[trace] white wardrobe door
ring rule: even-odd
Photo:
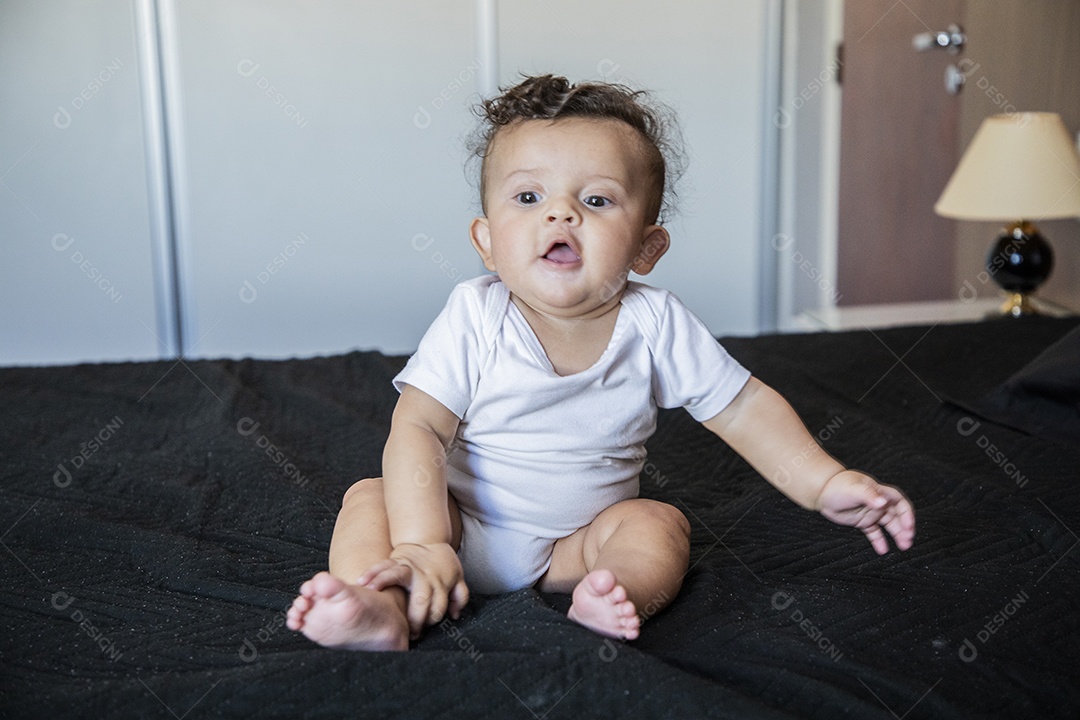
[[[158,357],[159,353],[148,216],[139,73],[132,4],[123,0],[101,0],[91,4],[73,1],[42,3],[16,1],[0,3],[0,364],[43,364]]]
[[[216,2],[212,0],[188,0],[174,5],[163,26],[174,28],[180,80],[175,133],[182,150],[179,216],[188,294],[188,353],[193,356],[304,356],[370,348],[403,353],[413,351],[455,283],[481,273],[482,268],[468,241],[467,228],[477,206],[463,170],[463,137],[472,123],[466,106],[476,100],[472,2],[433,0],[397,3],[351,2]]]

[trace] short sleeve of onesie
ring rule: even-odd
[[[750,378],[750,372],[729,355],[699,318],[689,311],[676,296],[666,291],[652,289],[649,304],[656,319],[656,336],[653,349],[654,366],[653,393],[658,406],[664,408],[685,407],[696,420],[703,422],[719,414],[738,394]]]
[[[406,384],[416,387],[437,400],[457,416],[463,418],[475,395],[483,359],[486,354],[485,322],[492,312],[493,293],[489,289],[497,279],[494,275],[481,277],[456,285],[440,314],[428,329],[407,365],[392,381],[395,387],[400,393]]]

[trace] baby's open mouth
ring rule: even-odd
[[[550,261],[565,264],[574,263],[580,261],[580,257],[567,243],[556,243],[548,252],[544,257]]]

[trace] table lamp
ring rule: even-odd
[[[1053,253],[1049,244],[1039,232],[1034,222],[1054,218],[1080,217],[1080,157],[1060,116],[1056,113],[1033,112],[994,115],[985,119],[968,147],[934,207],[938,215],[961,220],[995,220],[1009,222],[987,256],[987,271],[1007,294],[1001,313],[1015,317],[1036,312],[1029,295],[1048,277],[1053,266]]]

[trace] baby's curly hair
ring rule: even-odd
[[[663,222],[671,211],[675,195],[672,187],[683,168],[678,129],[671,109],[652,100],[645,91],[636,91],[624,85],[599,82],[583,82],[571,85],[566,78],[548,74],[540,76],[526,76],[523,81],[494,98],[484,100],[474,108],[482,122],[470,143],[471,154],[480,160],[479,188],[482,207],[486,210],[485,186],[486,164],[496,137],[500,131],[516,123],[527,120],[557,120],[571,118],[611,119],[622,121],[637,131],[641,139],[651,183],[651,200],[647,218],[650,223]]]

